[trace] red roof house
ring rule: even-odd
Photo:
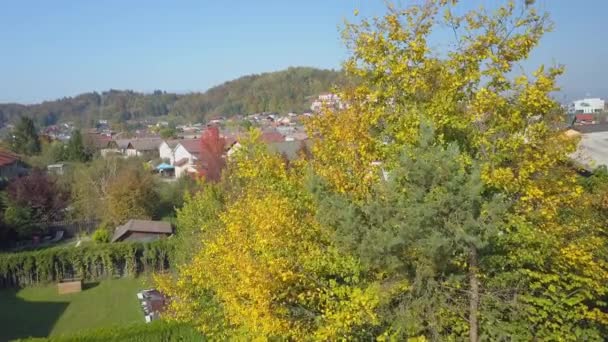
[[[595,120],[595,116],[592,114],[576,114],[575,117],[577,123],[593,123]]]
[[[21,161],[19,156],[10,152],[4,150],[0,150],[0,179],[3,179],[7,180],[19,176],[23,175],[27,173],[27,169],[24,163]]]

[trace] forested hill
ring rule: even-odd
[[[0,104],[0,123],[4,124],[15,121],[17,117],[26,115],[34,118],[39,125],[46,126],[59,122],[74,121],[87,126],[100,119],[106,119],[115,122],[124,122],[128,120],[171,115],[178,120],[199,121],[206,117],[219,115],[228,116],[261,112],[301,112],[309,109],[311,101],[310,97],[329,90],[335,85],[343,82],[342,72],[304,67],[293,67],[286,70],[245,76],[214,87],[203,93],[175,94],[158,90],[153,93],[145,94],[127,90],[112,90],[100,93],[94,92],[31,105],[11,104]]]

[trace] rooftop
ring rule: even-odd
[[[133,219],[128,221],[128,222],[121,226],[117,227],[112,238],[112,242],[117,241],[121,237],[128,232],[139,232],[161,234],[171,234],[173,230],[170,223],[162,221],[141,220],[137,219]]]
[[[4,166],[12,164],[19,160],[18,156],[10,152],[4,150],[0,150],[0,166]]]

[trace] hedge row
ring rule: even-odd
[[[149,342],[202,341],[207,340],[191,326],[181,324],[169,323],[160,321],[156,321],[150,324],[139,324],[116,328],[105,328],[93,330],[73,335],[47,338],[32,338],[19,341],[28,342],[120,342]]]
[[[98,280],[113,277],[136,276],[141,273],[149,271],[161,271],[167,269],[170,265],[174,250],[172,239],[163,239],[149,243],[127,242],[87,245],[78,247],[72,246],[57,247],[34,251],[0,254],[0,287],[17,287],[56,282],[62,279],[71,278],[80,278],[86,281]]]

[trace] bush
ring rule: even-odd
[[[138,324],[117,328],[106,328],[93,330],[73,335],[47,338],[34,338],[21,340],[31,342],[124,342],[145,342],[204,341],[206,339],[192,327],[188,325],[156,321],[150,324]]]
[[[94,244],[75,248],[71,246],[50,248],[36,251],[0,254],[0,287],[16,287],[44,283],[56,282],[64,278],[71,278],[75,277],[93,281],[113,277],[134,276],[150,271],[164,271],[170,266],[174,253],[173,239],[162,239],[151,243],[125,242],[106,244]]]
[[[110,241],[111,237],[110,229],[108,228],[108,224],[104,223],[102,223],[94,232],[92,235],[92,240],[98,243],[107,243]]]

